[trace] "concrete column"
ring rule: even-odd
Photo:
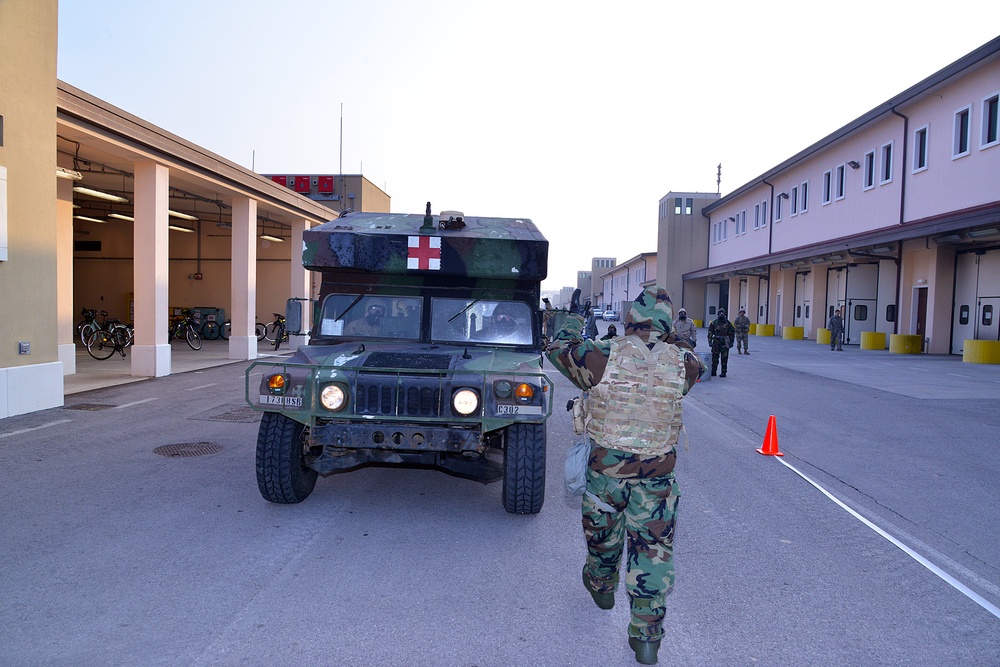
[[[73,181],[57,178],[56,231],[57,351],[58,359],[63,365],[63,375],[71,375],[76,373],[75,323],[79,317],[74,315],[75,311],[73,283]]]
[[[169,375],[171,371],[171,349],[168,338],[169,318],[168,307],[169,249],[168,211],[169,197],[169,171],[167,167],[148,160],[135,163],[134,240],[134,278],[135,300],[134,308],[135,342],[131,350],[131,372],[132,376],[157,377]]]
[[[231,332],[229,340],[229,359],[250,360],[257,358],[257,340],[254,328],[256,319],[257,201],[244,196],[239,196],[233,199],[232,219]]]
[[[306,270],[301,261],[303,247],[303,232],[309,227],[309,220],[303,220],[292,222],[291,229],[290,248],[291,252],[290,263],[290,273],[291,297],[298,298],[311,298],[311,282],[312,272]],[[308,343],[308,336],[289,336],[289,349],[293,350]],[[303,328],[307,332],[311,326],[311,309],[307,303],[303,310],[304,315]]]
[[[747,302],[745,306],[747,310],[747,315],[753,324],[759,323],[760,319],[759,315],[760,311],[759,289],[760,277],[747,277]]]

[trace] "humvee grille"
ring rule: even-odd
[[[442,392],[437,380],[433,380],[433,386],[427,386],[427,378],[403,379],[401,384],[397,384],[394,376],[390,382],[358,383],[355,402],[355,413],[360,415],[410,417],[442,417]]]

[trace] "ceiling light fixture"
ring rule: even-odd
[[[186,220],[193,221],[197,221],[200,219],[195,216],[183,213],[168,209],[168,216]]]
[[[72,218],[79,220],[96,223],[107,224],[107,221],[91,217],[80,215],[76,215]]]
[[[107,217],[132,222],[134,222],[134,217],[122,214],[116,213],[109,213]]]
[[[277,236],[265,233],[258,236],[262,240],[278,242],[283,242],[286,240],[282,238]]]
[[[129,200],[123,197],[82,186],[76,186],[72,188],[74,192],[85,195],[118,203],[129,203]]]
[[[56,166],[56,177],[60,179],[70,180],[75,181],[82,180],[82,174],[78,171]]]
[[[976,229],[965,232],[970,238],[981,238],[993,236],[1000,234],[1000,228],[994,227],[990,227],[988,228]]]
[[[195,231],[194,229],[178,225],[173,224],[169,224],[168,229],[176,231],[190,233],[194,233]]]

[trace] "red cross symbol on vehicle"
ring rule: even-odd
[[[408,236],[408,243],[407,270],[441,270],[441,238],[436,236]]]

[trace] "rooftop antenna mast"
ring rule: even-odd
[[[721,162],[717,167],[717,194],[720,194],[721,178]]]

